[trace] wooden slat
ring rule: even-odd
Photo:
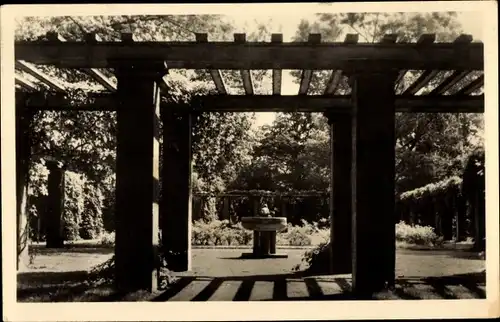
[[[427,46],[428,46],[434,43],[436,39],[436,35],[434,34],[422,34],[419,38],[416,43],[417,44],[417,48],[421,48]],[[405,75],[408,71],[409,70],[401,70],[398,74],[398,75],[395,82],[396,86],[396,90],[402,85],[402,81]]]
[[[63,92],[66,90],[65,89],[60,83],[53,79],[48,75],[37,69],[36,67],[29,63],[21,60],[17,60],[15,64],[16,68],[17,68],[29,74],[48,86],[53,90],[57,92]]]
[[[242,76],[243,85],[246,95],[253,95],[254,93],[252,78],[251,74],[249,70],[243,69],[244,70],[240,70],[241,78]],[[239,34],[234,34],[234,39],[235,43],[244,44],[246,41],[246,34],[242,33],[237,33]]]
[[[81,70],[89,75],[108,90],[114,92],[116,91],[116,86],[113,82],[97,69],[93,68],[85,68]],[[45,35],[49,41],[57,43],[58,42],[66,42],[65,38],[59,34],[55,32],[49,32]],[[98,37],[95,33],[85,34],[85,41],[90,44],[94,44],[98,41]]]
[[[280,69],[273,69],[273,74],[272,79],[273,85],[273,95],[280,95],[281,93],[282,72],[282,70]],[[272,34],[271,37],[271,43],[275,44],[279,44],[283,42],[283,35],[281,34]]]
[[[396,43],[398,36],[397,34],[385,34],[381,40],[380,42],[384,44],[392,44]]]
[[[342,74],[343,74],[341,70],[334,70],[331,75],[326,85],[325,91],[325,95],[333,95],[335,92],[342,78]],[[347,34],[344,40],[345,45],[346,44],[354,44],[358,43],[359,35],[355,34]]]
[[[350,45],[357,44],[359,40],[359,35],[357,34],[347,34],[344,40],[344,44]]]
[[[463,45],[471,43],[473,40],[473,36],[468,34],[461,34],[454,40],[454,44],[461,45]]]
[[[429,81],[437,75],[439,71],[435,70],[427,70],[422,73],[418,79],[414,82],[404,91],[403,95],[413,95],[415,94],[421,89],[429,83]]]
[[[434,89],[428,94],[430,95],[441,95],[443,94],[460,81],[470,73],[470,71],[454,71],[452,75],[451,75],[442,82]]]
[[[134,59],[166,61],[170,68],[205,69],[277,69],[348,70],[377,67],[381,70],[391,69],[408,70],[482,70],[484,63],[484,47],[482,43],[471,43],[459,49],[454,43],[436,43],[427,45],[417,44],[382,44],[376,43],[352,45],[343,43],[324,43],[312,45],[308,43],[293,42],[289,43],[248,43],[244,46],[230,42],[139,42],[135,43],[117,42],[100,42],[90,46],[84,42],[68,42],[57,44],[42,41],[26,42],[15,43],[16,59],[28,61],[38,64],[50,64],[71,68],[104,68],[113,67],[115,60]]]
[[[310,82],[312,78],[313,72],[311,69],[306,69],[302,70],[301,80],[299,90],[299,95],[307,95],[308,90],[310,85]],[[312,45],[316,45],[321,43],[321,34],[309,34],[308,42]]]
[[[220,70],[216,69],[209,69],[209,72],[213,80],[215,86],[219,94],[221,94],[226,95],[227,93],[224,81],[223,80]],[[196,42],[202,43],[206,43],[208,40],[208,35],[205,33],[197,33],[196,35],[195,33]]]
[[[286,96],[264,95],[251,96],[237,95],[214,95],[197,97],[191,106],[202,106],[202,108],[194,108],[186,106],[178,107],[184,111],[189,110],[200,110],[214,112],[246,112],[250,111],[261,112],[320,112],[349,113],[352,107],[352,101],[350,95],[336,96]],[[396,112],[447,113],[455,113],[459,112],[484,113],[484,95],[472,96],[458,96],[452,95],[436,97],[424,96],[395,96]],[[27,107],[36,110],[115,110],[116,101],[113,94],[92,96],[95,103],[79,106],[75,106],[65,99],[64,95],[52,95],[47,98],[39,93],[16,93],[20,98],[27,98]]]
[[[227,93],[224,81],[223,80],[221,73],[219,70],[213,70],[213,69],[209,71],[211,76],[213,80],[217,90],[219,93],[220,94],[226,95]]]
[[[465,86],[460,90],[454,95],[469,95],[480,88],[484,85],[484,74],[483,74]]]
[[[25,78],[21,76],[16,74],[15,76],[15,80],[16,84],[20,85],[23,89],[30,91],[36,91],[38,90],[38,86],[33,83]]]
[[[203,106],[202,110],[209,111],[246,112],[252,111],[261,112],[323,112],[327,111],[339,113],[349,113],[352,107],[351,97],[349,95],[335,96],[319,96],[313,95],[293,96],[276,96],[270,95],[254,96],[250,97],[238,95],[220,96],[214,96],[198,97],[199,103],[194,106]],[[461,112],[480,113],[484,112],[484,98],[480,96],[460,97],[449,96],[431,97],[427,96],[413,96],[409,97],[397,96],[395,102],[397,112],[441,113],[456,113]]]
[[[428,94],[433,95],[441,95],[443,94],[469,74],[472,71],[468,70],[456,70],[433,90]],[[456,45],[461,47],[471,43],[473,39],[472,35],[462,34],[455,39],[453,43]]]

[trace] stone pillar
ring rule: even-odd
[[[162,176],[163,198],[163,203],[161,224],[164,254],[166,254],[168,268],[173,271],[191,271],[191,237],[192,203],[191,176],[192,171],[191,158],[192,119],[190,114],[184,113],[174,113],[166,108],[162,110],[163,134],[163,172]]]
[[[337,115],[331,114],[327,115],[330,126],[330,160],[331,164],[330,185],[330,230],[331,260],[331,274],[343,274],[352,272],[351,245],[351,231],[352,227],[351,218],[351,149],[351,115]]]
[[[118,83],[117,97],[118,101],[117,116],[117,149],[116,172],[116,242],[115,247],[116,285],[119,291],[156,290],[158,286],[157,276],[160,263],[158,250],[159,242],[159,214],[158,210],[159,184],[159,115],[160,91],[156,80],[165,73],[163,67],[147,65],[139,63],[130,63],[130,65],[120,65],[115,69]]]
[[[47,209],[46,214],[46,248],[61,248],[64,246],[63,227],[64,200],[65,196],[65,170],[62,163],[54,160],[47,160],[46,165],[49,170],[48,183]]]
[[[352,123],[352,221],[353,291],[361,297],[383,289],[387,284],[392,285],[394,281],[395,259],[395,189],[394,185],[395,173],[395,132],[394,75],[372,72],[355,74],[351,79],[352,83],[353,112]]]
[[[24,100],[17,102],[15,107],[16,137],[16,153],[15,157],[16,161],[16,206],[17,218],[16,222],[17,226],[17,258],[16,269],[22,271],[26,269],[29,262],[29,255],[28,251],[29,239],[29,233],[28,208],[27,204],[28,198],[28,184],[29,174],[30,152],[31,148],[29,135],[33,112],[27,110],[24,104]]]

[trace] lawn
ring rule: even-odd
[[[280,288],[266,283],[275,281],[288,283],[288,296],[298,299],[308,291],[310,295],[316,288],[310,285],[310,277],[304,279],[292,270],[300,262],[304,249],[279,249],[289,255],[287,259],[275,259],[243,260],[238,258],[245,249],[193,249],[193,271],[176,274],[180,279],[180,284],[187,283],[186,285],[174,286],[183,290],[171,300],[187,297],[207,298],[213,296],[212,300],[225,297],[226,293],[236,292],[235,283],[253,285],[244,298],[254,300],[275,298],[274,292]],[[37,253],[28,272],[18,274],[18,300],[24,302],[69,301],[81,301],[152,300],[159,295],[142,292],[120,296],[115,294],[110,286],[91,287],[84,283],[88,270],[110,258],[114,252],[112,248],[98,247],[81,244],[66,249],[49,250],[39,246],[35,247]],[[397,253],[396,275],[402,283],[417,285],[416,281],[452,281],[453,287],[460,294],[460,298],[482,297],[484,290],[484,273],[480,274],[485,268],[485,262],[474,254],[463,250],[417,250],[399,249]],[[466,289],[458,289],[456,285],[464,283],[453,282],[454,277],[472,273],[472,283],[480,284],[480,289],[474,288],[476,295],[469,294]],[[350,283],[350,275],[316,277],[315,282],[331,293],[335,291],[331,289],[330,279],[344,278],[346,285]],[[406,298],[418,297],[407,291]],[[424,298],[434,298],[435,294],[431,292]],[[216,291],[222,288],[228,291]],[[294,292],[294,287],[300,290]]]

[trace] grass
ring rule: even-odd
[[[98,247],[92,244],[78,243],[61,250],[44,249],[41,244],[33,247],[37,254],[28,272],[18,274],[18,300],[24,302],[44,302],[65,301],[83,302],[106,301],[146,301],[154,299],[159,294],[151,294],[144,292],[122,295],[116,294],[110,285],[91,286],[86,283],[87,271],[94,266],[103,262],[112,256],[114,250],[109,247]],[[178,278],[214,279],[218,282],[231,280],[242,281],[246,285],[251,282],[260,281],[279,280],[283,278],[293,277],[292,268],[300,262],[304,250],[296,249],[281,250],[290,256],[286,259],[242,260],[238,259],[244,249],[193,249],[193,268],[191,272],[178,274]],[[417,286],[424,280],[436,284],[438,289],[442,280],[453,281],[453,276],[467,276],[474,272],[482,272],[486,266],[484,260],[475,258],[474,254],[466,251],[450,249],[419,251],[399,248],[397,255],[396,276],[401,284],[398,292],[411,299],[418,296],[402,290],[407,285],[417,285],[410,290],[417,289],[420,297],[431,298],[440,295],[429,291],[428,296],[424,286]],[[381,298],[395,296],[388,294],[379,294],[377,298]],[[484,276],[478,276],[478,281],[484,283]],[[336,296],[322,299],[332,299],[340,297]],[[447,296],[444,292],[441,296]]]

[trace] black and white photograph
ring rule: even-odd
[[[8,321],[54,320],[98,319],[98,312],[85,308],[85,303],[122,304],[118,310],[99,306],[109,319],[161,320],[273,319],[292,318],[340,319],[375,317],[494,317],[499,315],[498,104],[497,3],[492,1],[433,2],[419,3],[328,3],[145,5],[14,5],[2,7],[2,211],[4,299],[9,298]],[[40,304],[80,304],[64,311]],[[190,302],[210,302],[209,307]],[[36,302],[41,311],[29,309]]]

